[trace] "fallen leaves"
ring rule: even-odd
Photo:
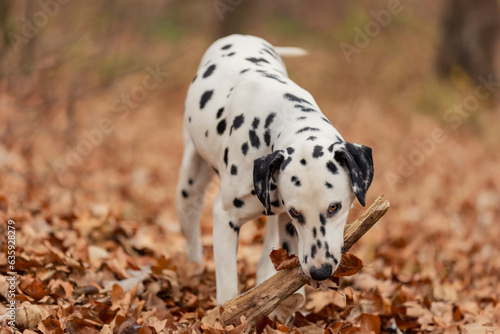
[[[352,276],[358,273],[363,267],[362,261],[357,257],[350,253],[342,253],[341,261],[337,269],[332,276],[337,277]]]
[[[287,269],[298,267],[300,263],[297,256],[295,255],[288,255],[286,250],[281,248],[279,249],[273,249],[270,255],[271,260],[274,266],[277,271]]]
[[[240,328],[222,328],[214,322],[207,324],[202,320],[216,306],[210,214],[202,214],[202,223],[205,263],[202,269],[188,263],[182,252],[184,240],[180,234],[174,207],[175,182],[180,157],[180,113],[168,114],[169,124],[142,111],[131,125],[123,124],[118,138],[112,138],[89,155],[81,168],[68,172],[62,185],[41,162],[63,153],[51,149],[63,142],[62,138],[53,141],[40,137],[31,142],[23,140],[0,144],[3,160],[0,176],[0,220],[14,219],[18,227],[16,256],[17,286],[17,325],[26,334],[63,332],[70,333],[163,333],[238,332]],[[259,333],[334,333],[403,332],[486,333],[498,331],[500,320],[500,249],[497,244],[500,233],[500,182],[498,176],[498,153],[481,146],[480,138],[472,133],[464,139],[449,132],[450,141],[437,148],[433,158],[415,169],[415,174],[405,179],[396,192],[387,194],[393,206],[384,223],[373,229],[352,249],[366,264],[351,254],[343,256],[334,281],[330,281],[327,292],[308,288],[304,305],[286,325],[268,318],[259,328]],[[434,123],[416,117],[408,128],[384,131],[377,112],[366,112],[355,127],[369,132],[365,136],[380,146],[397,142],[403,145],[397,150],[378,150],[379,174],[397,169],[398,152],[413,149],[411,140],[402,143],[400,139],[408,130],[410,138],[424,138]],[[263,236],[263,219],[247,233],[242,228],[240,250],[247,260],[239,260],[239,283],[244,291],[254,285],[258,248]],[[0,327],[5,325],[5,302],[7,298],[5,242],[0,240]],[[285,256],[279,261],[278,270],[298,266],[298,258]],[[147,139],[134,135],[136,129],[152,128]],[[369,192],[382,192],[383,176]],[[362,111],[372,111],[371,102],[361,105]],[[182,97],[171,108],[182,109]],[[15,118],[3,122],[16,128]],[[6,235],[5,224],[0,224],[0,235]],[[384,119],[395,122],[389,111]],[[302,304],[296,298],[291,303]]]

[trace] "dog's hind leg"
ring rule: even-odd
[[[179,173],[176,198],[177,197],[176,207],[177,213],[181,226],[182,233],[186,239],[186,252],[189,261],[198,263],[201,267],[203,260],[203,249],[201,241],[201,232],[199,220],[204,200],[204,194],[213,174],[213,172],[209,166],[199,155],[196,151],[195,146],[189,137],[185,132],[184,137],[184,150],[182,162]]]

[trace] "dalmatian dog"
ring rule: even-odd
[[[240,228],[245,222],[267,215],[267,222],[263,253],[258,263],[257,284],[275,274],[269,255],[272,249],[280,246],[298,257],[303,271],[313,279],[320,281],[329,278],[338,266],[341,258],[344,225],[356,197],[364,207],[366,193],[374,174],[371,148],[346,142],[322,112],[311,95],[289,79],[284,63],[274,47],[261,38],[245,35],[231,35],[213,42],[204,55],[200,66],[187,94],[183,127],[184,149],[177,190],[177,212],[186,241],[188,259],[201,265],[203,259],[199,221],[205,191],[215,171],[220,177],[220,188],[213,205],[213,247],[216,272],[217,302],[221,304],[238,295],[237,248]]]

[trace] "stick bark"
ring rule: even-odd
[[[241,324],[241,317],[244,316],[246,320],[246,327],[243,333],[249,333],[258,322],[273,311],[279,304],[290,296],[307,283],[309,279],[304,274],[299,266],[294,268],[281,270],[267,280],[233,299],[228,301],[214,310],[220,313],[220,319],[223,326],[233,325],[237,326]],[[388,201],[383,199],[383,194],[367,209],[365,213],[352,223],[347,225],[344,232],[344,244],[343,251],[347,252],[387,211],[390,205]]]

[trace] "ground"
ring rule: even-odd
[[[10,277],[15,277],[17,306],[16,325],[23,333],[130,333],[193,332],[223,333],[200,323],[205,313],[215,306],[215,291],[210,204],[219,189],[215,178],[207,193],[202,222],[205,263],[199,276],[183,254],[184,243],[174,209],[176,180],[182,153],[182,116],[184,96],[205,48],[215,39],[216,33],[188,29],[173,19],[163,21],[159,31],[132,19],[130,23],[109,25],[113,38],[106,39],[106,48],[100,50],[100,34],[78,21],[79,30],[89,31],[65,53],[62,64],[51,54],[38,51],[40,68],[25,73],[7,71],[9,62],[17,64],[16,55],[3,59],[4,74],[0,79],[0,210],[1,227],[0,292],[2,325],[7,329]],[[391,211],[350,250],[363,261],[364,268],[352,277],[342,278],[340,290],[327,292],[308,288],[308,298],[292,323],[262,322],[258,331],[316,333],[393,332],[498,333],[500,324],[500,246],[500,188],[499,111],[494,98],[477,99],[477,91],[496,93],[494,85],[475,86],[458,68],[453,78],[436,78],[433,66],[438,40],[439,9],[429,1],[410,5],[364,47],[347,59],[339,46],[343,42],[354,45],[355,28],[371,21],[370,10],[383,10],[387,4],[357,1],[338,18],[316,9],[317,16],[297,18],[300,9],[250,27],[247,32],[265,37],[275,44],[300,46],[309,50],[308,56],[286,60],[291,78],[311,92],[326,115],[347,140],[373,147],[375,177],[367,198],[368,205],[382,193],[391,203]],[[241,292],[253,286],[265,220],[250,222],[242,228],[238,264]],[[73,17],[57,14],[45,32],[37,36],[37,46],[57,45],[57,34]],[[215,24],[219,18],[191,21],[192,13],[215,10],[199,2],[191,7],[178,4],[179,20],[201,28]],[[15,235],[15,270],[8,269],[8,235]],[[139,7],[138,13],[159,22],[158,2],[150,8]],[[159,84],[151,90],[141,89],[148,74]],[[352,209],[350,221],[359,216],[365,209],[359,203]],[[105,15],[92,21],[94,27],[111,19]],[[81,15],[94,17],[90,7]]]

